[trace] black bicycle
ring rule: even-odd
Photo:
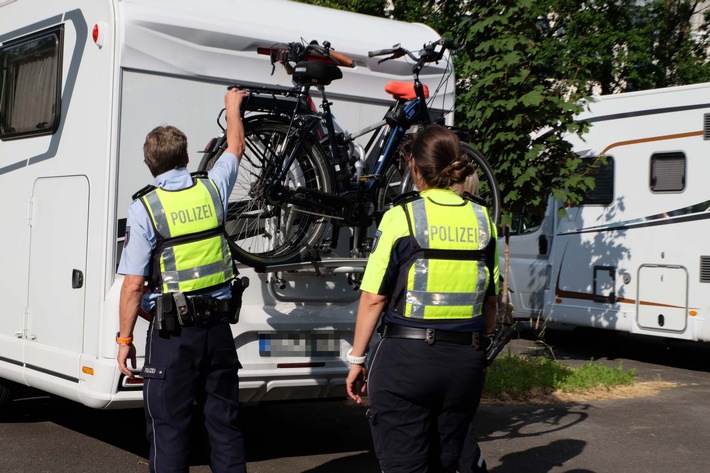
[[[354,61],[331,49],[329,43],[297,43],[281,44],[258,51],[271,56],[272,64],[281,63],[293,77],[296,87],[245,87],[249,92],[243,103],[243,120],[246,137],[246,150],[241,161],[238,179],[228,203],[227,230],[238,246],[237,260],[264,272],[270,266],[317,260],[331,253],[338,246],[341,228],[352,229],[349,247],[351,258],[365,258],[371,249],[373,226],[399,195],[415,188],[401,151],[409,132],[432,123],[428,106],[428,88],[419,81],[419,73],[427,64],[443,60],[446,51],[455,47],[451,40],[441,39],[425,45],[417,55],[401,47],[369,52],[369,57],[386,56],[381,62],[407,56],[414,61],[412,82],[389,82],[385,89],[396,98],[383,120],[355,133],[346,133],[335,124],[324,87],[343,77],[340,67],[352,67]],[[490,165],[477,148],[462,142],[464,151],[477,170],[478,187],[476,197],[496,222],[500,211],[500,194]],[[220,122],[223,110],[217,118],[223,133],[208,144],[199,167],[202,171],[210,168],[226,147],[224,128]],[[321,94],[320,112],[316,109],[309,92],[314,85]],[[366,146],[358,145],[355,139],[372,133]]]

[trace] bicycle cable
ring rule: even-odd
[[[437,86],[427,102],[427,106],[430,110],[434,101],[439,94],[442,87],[446,84],[447,89],[448,87],[448,82],[454,71],[451,61],[447,60],[446,65],[444,71],[441,75],[440,80]],[[445,115],[454,111],[454,106],[452,105],[447,111],[443,105],[442,103],[442,112],[443,110]],[[445,102],[446,94],[444,91],[444,99],[441,101]]]

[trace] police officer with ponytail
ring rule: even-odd
[[[484,207],[452,191],[475,171],[464,155],[458,136],[444,127],[433,125],[417,133],[412,142],[408,163],[419,192],[387,212],[380,223],[362,282],[353,346],[346,356],[351,366],[346,382],[348,395],[359,404],[366,388],[370,399],[368,414],[376,454],[383,473],[486,472],[485,463],[469,431],[482,394],[487,336],[495,330],[498,286],[498,261],[495,227]],[[369,358],[369,368],[365,366],[367,347],[382,315],[379,329],[382,339]]]
[[[205,420],[210,467],[214,473],[246,473],[243,436],[238,425],[238,371],[240,367],[230,323],[234,323],[241,301],[240,289],[234,284],[236,275],[224,226],[228,198],[236,181],[239,164],[245,145],[240,108],[245,93],[233,87],[225,95],[228,147],[208,174],[191,175],[188,171],[187,139],[181,131],[171,126],[158,126],[147,135],[144,146],[144,160],[155,179],[152,184],[136,194],[128,212],[125,242],[118,270],[124,277],[120,298],[120,330],[117,335],[119,368],[126,377],[135,377],[126,364],[136,365],[136,351],[133,343],[134,329],[140,307],[153,315],[147,336],[144,366],[140,374],[144,379],[143,395],[150,449],[149,468],[151,472],[188,472],[191,441],[202,447],[203,440],[189,438],[191,420],[198,410]],[[144,284],[147,280],[150,291],[144,294]]]

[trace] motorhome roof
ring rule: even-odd
[[[314,6],[286,0],[201,0],[197,3],[193,0],[120,0],[121,4],[152,11],[153,15],[144,17],[147,22],[182,25],[190,23],[192,29],[197,31],[200,18],[204,20],[205,31],[238,32],[246,37],[248,32],[256,39],[263,39],[265,31],[269,33],[269,41],[294,41],[294,35],[310,40],[315,30],[335,45],[339,38],[351,43],[357,39],[360,52],[366,53],[368,49],[382,48],[391,45],[392,38],[409,48],[418,48],[425,33],[432,39],[438,38],[437,33],[424,24],[402,22],[339,10]]]
[[[402,22],[282,0],[202,0],[198,2],[190,0],[120,0],[119,7],[123,22],[123,49],[121,55],[121,66],[127,68],[190,76],[210,77],[227,80],[231,77],[244,76],[245,60],[256,60],[256,47],[267,47],[279,42],[308,41],[330,41],[334,49],[355,59],[357,68],[402,76],[405,81],[411,74],[411,64],[404,61],[392,61],[378,66],[378,58],[367,58],[367,51],[391,47],[396,43],[417,52],[424,43],[439,38],[438,34],[427,25]],[[423,77],[429,74],[440,76],[445,63],[424,71]],[[263,81],[263,77],[256,75],[252,78],[257,83]],[[334,91],[338,92],[338,85],[334,84]],[[238,56],[241,61],[233,61]],[[264,69],[262,62],[258,67]]]
[[[637,115],[641,112],[645,111],[649,114],[672,109],[679,111],[688,109],[705,108],[710,107],[710,97],[707,93],[710,88],[710,83],[695,84],[605,95],[593,97],[593,101],[589,103],[589,111],[580,114],[580,118],[594,121],[598,121],[612,117],[621,118],[616,115],[632,112]]]

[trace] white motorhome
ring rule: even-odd
[[[597,188],[587,194],[581,207],[566,208],[566,216],[558,216],[562,203],[550,201],[543,218],[530,215],[515,219],[510,238],[510,294],[516,318],[538,317],[554,322],[670,338],[710,341],[710,251],[707,234],[710,224],[710,188],[706,182],[710,172],[710,83],[598,97],[580,117],[592,125],[582,140],[569,138],[576,152],[583,157],[607,156],[606,164],[599,163],[595,176]]]
[[[400,60],[381,65],[366,56],[368,51],[399,44],[414,51],[439,36],[428,27],[277,0],[0,0],[0,213],[3,237],[0,246],[0,379],[0,399],[5,398],[10,382],[33,387],[98,408],[134,407],[142,404],[141,386],[127,381],[116,367],[119,292],[123,277],[116,274],[131,194],[153,180],[142,160],[142,143],[148,131],[160,124],[176,125],[188,135],[192,172],[200,161],[199,151],[220,131],[216,122],[228,84],[291,86],[290,78],[278,66],[273,75],[268,56],[257,55],[257,48],[280,42],[326,40],[357,63],[328,89],[340,126],[353,131],[380,120],[391,98],[383,90],[387,80],[410,80],[411,66]],[[358,294],[343,273],[284,274],[276,278],[241,268],[252,284],[245,293],[240,323],[232,327],[241,363],[241,399],[248,402],[345,396],[344,381],[348,368],[343,358],[352,340]],[[422,80],[436,89],[446,64],[428,69]],[[136,328],[139,369],[142,364],[145,319]],[[453,85],[444,85],[439,108],[453,106]]]

